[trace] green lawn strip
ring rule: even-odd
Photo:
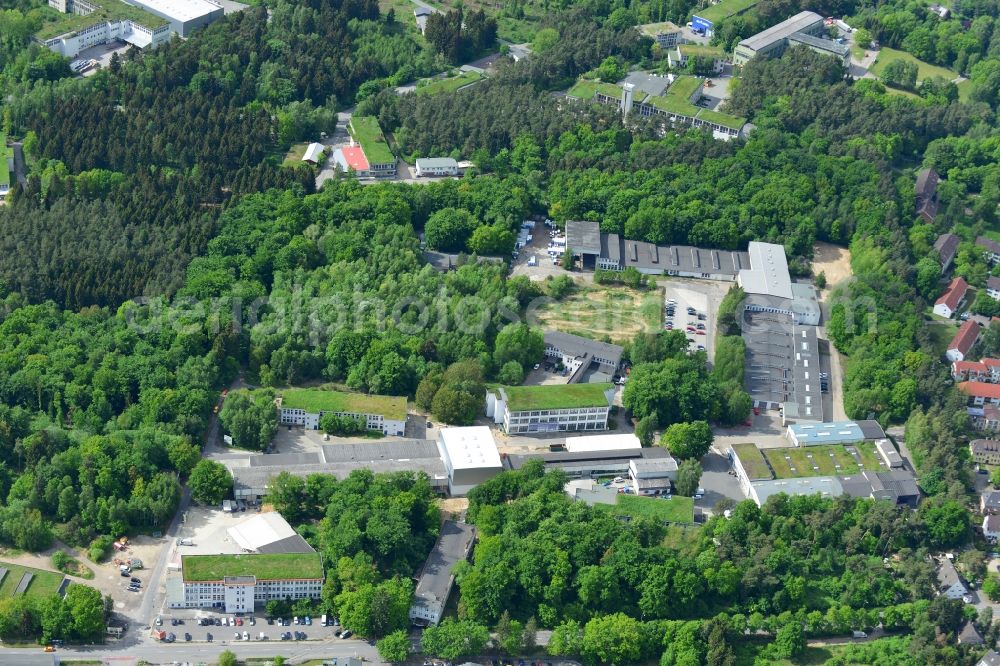
[[[185,581],[210,581],[221,580],[228,576],[237,576],[252,575],[261,580],[323,578],[323,571],[319,554],[282,553],[276,554],[199,555],[182,557],[183,576]]]
[[[377,414],[396,420],[405,420],[407,402],[405,397],[401,397],[331,391],[320,389],[286,389],[281,392],[282,400],[282,407],[304,410],[309,413],[332,412],[367,414]]]
[[[875,61],[869,69],[875,75],[879,77],[889,64],[897,60],[902,60],[916,63],[918,67],[917,82],[921,82],[926,78],[940,77],[950,81],[958,76],[954,71],[919,60],[914,56],[904,51],[883,47],[879,51]]]
[[[7,598],[12,597],[25,572],[35,575],[24,594],[30,597],[42,597],[51,595],[56,593],[64,578],[64,574],[55,572],[28,567],[0,561],[0,566],[9,570],[0,585],[0,598]]]
[[[354,116],[349,123],[354,137],[362,147],[369,164],[381,164],[394,162],[395,158],[387,143],[376,118],[372,116]]]
[[[704,9],[693,11],[693,14],[716,24],[724,19],[746,11],[757,4],[757,0],[723,0],[720,2]]]
[[[11,149],[7,147],[6,141],[7,137],[5,133],[0,132],[0,185],[9,185],[10,179],[10,171],[8,163],[8,159],[12,154]]]
[[[596,384],[578,384],[504,387],[508,400],[508,410],[515,411],[580,408],[585,407],[605,407],[609,404],[604,393],[612,386],[609,382]]]
[[[294,167],[302,164],[302,159],[308,147],[309,142],[300,142],[292,145],[283,159],[282,166],[287,167]]]
[[[426,85],[416,88],[416,93],[420,95],[432,95],[444,92],[454,92],[461,88],[479,81],[484,78],[482,74],[472,71],[466,71],[457,76],[440,79],[433,79]]]
[[[623,494],[618,496],[616,505],[596,504],[595,508],[617,515],[625,515],[634,518],[645,517],[677,523],[693,523],[694,511],[694,499],[689,497],[674,496],[670,499],[661,499]]]

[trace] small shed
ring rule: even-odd
[[[322,144],[314,142],[309,144],[301,160],[314,165],[316,165],[323,161],[323,155],[325,148]]]

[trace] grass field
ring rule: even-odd
[[[64,578],[63,574],[50,571],[36,569],[0,561],[0,567],[7,568],[8,572],[0,585],[0,598],[7,598],[12,597],[24,573],[33,573],[34,577],[26,590],[25,595],[33,597],[45,597],[56,593]]]
[[[10,171],[8,167],[8,158],[12,156],[12,151],[7,147],[6,140],[7,138],[5,133],[0,132],[0,185],[9,185],[10,179]]]
[[[874,442],[867,441],[852,445],[857,451],[865,470],[874,470],[885,469],[884,465],[880,456],[876,450]]]
[[[419,95],[432,95],[447,92],[449,93],[454,92],[463,87],[477,82],[485,78],[482,74],[472,71],[467,71],[456,76],[439,79],[433,79],[426,85],[417,87],[416,92]]]
[[[536,312],[541,327],[571,333],[579,333],[587,337],[602,339],[606,336],[616,343],[631,340],[637,332],[658,330],[661,326],[662,293],[658,290],[638,291],[620,287],[588,286],[580,288],[558,302],[545,303]]]
[[[376,118],[372,116],[353,116],[350,122],[350,126],[353,135],[363,149],[369,164],[382,164],[394,162],[395,158],[387,143]]]
[[[204,581],[221,580],[228,576],[253,575],[262,580],[289,579],[310,579],[323,577],[322,564],[318,553],[310,554],[282,554],[209,555],[185,556],[182,562],[184,581]]]
[[[695,10],[693,14],[710,21],[714,24],[724,19],[741,13],[749,9],[757,4],[757,0],[723,0],[717,4],[713,5],[701,10]]]
[[[773,470],[777,479],[797,478],[819,476],[850,475],[861,471],[852,455],[841,445],[815,446],[796,448],[795,447],[761,450]]]
[[[605,393],[612,385],[608,382],[598,384],[555,384],[539,386],[524,386],[504,387],[508,400],[508,408],[512,411],[519,411],[553,409],[565,409],[596,406],[607,406],[607,400]]]
[[[302,164],[302,158],[310,142],[299,143],[293,144],[283,159],[281,166],[286,167],[295,167]]]
[[[875,76],[881,76],[882,71],[892,62],[899,60],[909,61],[917,64],[918,68],[917,80],[918,84],[926,78],[941,77],[949,81],[956,78],[958,74],[946,68],[930,64],[920,60],[906,52],[884,47],[878,53],[877,57],[870,70]]]
[[[617,505],[598,504],[594,506],[617,515],[626,515],[634,518],[647,517],[677,523],[693,523],[694,509],[694,500],[688,497],[674,496],[670,499],[660,499],[630,495],[618,495]]]
[[[309,413],[318,413],[322,411],[363,414],[377,414],[397,420],[406,420],[406,397],[385,396],[314,389],[289,389],[282,391],[282,407],[304,410]]]

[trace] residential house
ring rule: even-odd
[[[951,599],[961,599],[964,595],[968,594],[968,589],[955,567],[950,559],[944,558],[939,565],[937,572],[939,594]]]
[[[960,242],[960,238],[954,234],[949,233],[940,235],[934,245],[934,251],[936,252],[942,267],[942,274],[946,273],[951,266],[957,253]]]
[[[1000,666],[1000,654],[994,650],[990,650],[977,662],[976,666]]]
[[[976,439],[970,442],[970,450],[974,462],[981,465],[1000,465],[1000,441],[989,439]],[[998,493],[998,502],[1000,502],[1000,493]]]
[[[983,250],[986,258],[989,263],[994,264],[1000,261],[1000,243],[984,236],[980,236],[975,240],[975,245]]]
[[[1000,513],[1000,491],[990,489],[986,489],[980,496],[980,512],[985,515],[990,515]]]
[[[722,74],[728,61],[728,57],[722,48],[698,44],[680,44],[667,53],[668,63],[672,68],[678,69],[687,68],[691,58],[701,59],[710,62],[713,74]]]
[[[957,361],[952,364],[952,376],[955,381],[975,381],[991,383],[1000,383],[1000,359],[988,358],[984,358],[979,361]]]
[[[938,207],[937,187],[939,180],[938,175],[934,169],[929,168],[918,171],[915,187],[915,209],[917,214],[929,223],[933,223]]]
[[[983,535],[986,539],[992,543],[995,543],[1000,536],[1000,515],[991,514],[984,517],[982,525]]]
[[[986,288],[986,293],[995,300],[1000,300],[1000,278],[994,276],[990,276],[987,281]]]
[[[973,408],[969,408],[973,421],[973,426],[980,430],[988,432],[995,432],[1000,431],[1000,409],[991,404],[985,404],[982,408],[980,413],[973,413]]]
[[[951,318],[957,311],[965,299],[969,288],[968,283],[961,277],[957,277],[951,281],[943,293],[937,300],[933,308],[934,314],[947,318]]]
[[[958,645],[977,646],[983,645],[985,641],[979,631],[971,621],[967,621],[963,626],[958,634],[957,641]]]
[[[968,404],[974,406],[983,406],[989,404],[995,406],[1000,406],[1000,385],[996,384],[969,381],[960,383],[956,386],[960,391],[968,396]]]
[[[430,8],[419,6],[413,10],[417,27],[421,34],[425,33],[427,21],[430,15],[434,13]]]
[[[415,165],[415,171],[416,177],[429,177],[456,176],[460,173],[457,161],[451,158],[417,158]]]
[[[946,352],[946,358],[951,362],[964,360],[975,344],[979,337],[981,329],[978,323],[970,319],[962,324],[950,343]]]

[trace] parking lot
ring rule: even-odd
[[[732,283],[706,280],[691,280],[667,278],[658,282],[665,292],[664,313],[664,327],[686,332],[689,343],[689,348],[693,351],[702,346],[708,355],[710,365],[714,355],[714,340],[718,305]]]
[[[544,281],[548,276],[568,275],[558,261],[561,257],[564,246],[558,247],[551,245],[556,237],[565,237],[557,227],[546,227],[543,222],[536,222],[535,228],[531,230],[532,240],[518,250],[518,257],[512,262],[511,276],[524,275],[533,281]],[[574,277],[586,276],[587,280],[592,280],[593,272],[573,273]],[[556,262],[553,264],[553,256],[549,254],[550,249],[556,251]],[[533,257],[536,265],[531,265]]]
[[[277,618],[267,618],[263,613],[256,615],[219,613],[201,609],[173,609],[159,616],[160,625],[154,624],[153,629],[175,634],[175,642],[210,642],[223,644],[248,641],[291,641],[340,639],[338,635],[342,630],[342,626],[321,626],[319,617],[309,617],[310,624],[305,624],[305,617],[298,618],[300,624],[294,624],[294,617],[280,618],[287,624],[279,626]],[[207,626],[200,625],[199,622],[212,623]]]

